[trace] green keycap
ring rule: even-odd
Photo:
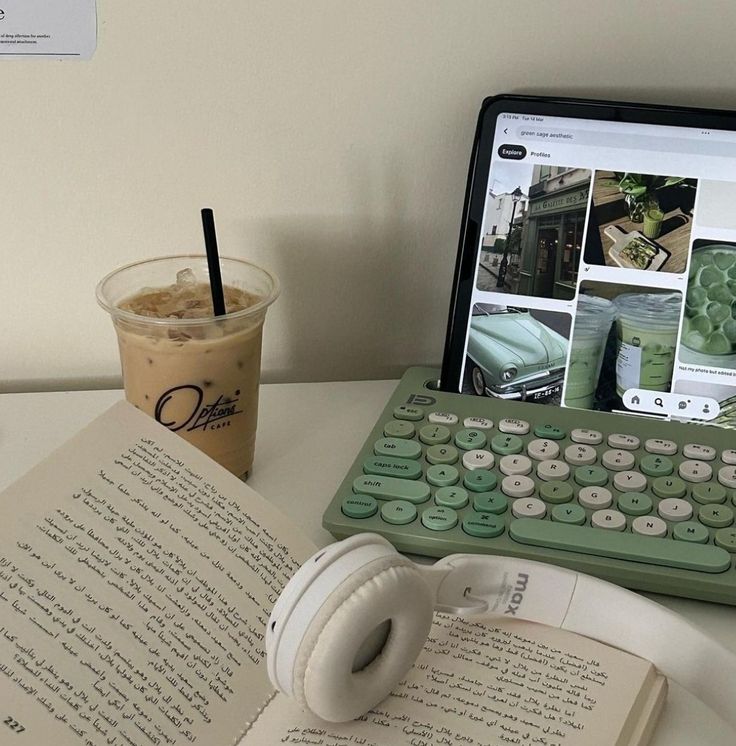
[[[497,477],[490,471],[482,469],[478,469],[465,473],[463,481],[464,487],[474,492],[483,492],[494,489],[497,483]]]
[[[545,501],[554,504],[560,504],[568,502],[573,498],[573,487],[567,482],[551,481],[553,482],[545,482],[541,485],[539,490],[541,498]]]
[[[608,557],[667,567],[674,567],[712,573],[722,573],[730,568],[731,560],[728,552],[716,546],[677,541],[654,541],[649,537],[627,532],[612,531],[586,526],[575,526],[553,521],[546,521],[529,518],[521,518],[510,523],[510,537],[521,544],[557,549],[603,557]],[[733,550],[728,551],[736,551],[736,529],[720,529],[733,534]],[[727,543],[731,540],[726,537],[723,542]]]
[[[659,455],[650,455],[642,457],[640,464],[640,469],[643,474],[653,477],[668,476],[674,471],[674,465],[672,461],[665,456]]]
[[[714,539],[716,545],[731,553],[736,553],[736,530],[730,528],[726,529],[725,528],[716,531]]]
[[[380,438],[374,445],[374,453],[379,456],[391,456],[410,459],[418,459],[421,455],[422,450],[420,444],[415,441],[396,438]]]
[[[456,484],[459,478],[459,472],[454,466],[448,465],[432,465],[427,469],[426,476],[427,481],[431,484],[438,487],[449,486]]]
[[[388,523],[396,525],[402,525],[410,523],[416,518],[417,514],[416,507],[411,503],[404,500],[396,500],[385,503],[381,507],[381,518]]]
[[[373,516],[378,510],[378,503],[372,496],[356,494],[344,498],[342,502],[342,512],[350,518],[359,519],[367,518]]]
[[[419,430],[419,437],[422,442],[428,445],[443,444],[449,442],[451,434],[448,428],[442,425],[426,425]]]
[[[457,449],[453,446],[449,445],[434,445],[427,448],[426,453],[426,459],[431,464],[453,464],[458,460],[459,456]]]
[[[495,490],[491,491],[478,493],[473,496],[473,507],[475,511],[483,513],[488,513],[500,515],[504,513],[508,507],[508,498],[500,492]]]
[[[493,538],[502,534],[506,528],[503,519],[491,513],[472,512],[464,518],[462,525],[462,529],[471,536],[479,538]]]
[[[425,482],[416,481],[384,476],[365,475],[354,479],[352,490],[355,494],[367,494],[381,500],[404,500],[416,504],[424,503],[430,496],[430,488]]]
[[[725,502],[727,494],[725,489],[718,483],[698,483],[692,486],[692,496],[695,501],[701,504],[706,505],[716,503],[721,503]]]
[[[411,479],[418,479],[422,473],[421,464],[415,460],[398,458],[387,456],[374,456],[366,460],[363,465],[363,472],[367,474],[387,476],[394,476],[398,478]]]
[[[403,438],[405,439],[413,437],[415,433],[415,426],[410,422],[398,420],[392,420],[384,424],[384,435],[389,438]]]
[[[703,544],[708,542],[709,537],[709,533],[706,527],[694,521],[687,521],[676,523],[673,530],[673,536],[675,540],[685,541]]]
[[[437,506],[448,507],[454,509],[460,509],[466,506],[469,501],[468,494],[465,489],[458,487],[442,487],[435,492],[435,502]]]
[[[418,421],[424,419],[424,410],[418,407],[406,405],[400,405],[395,408],[393,412],[393,417],[399,420]]]
[[[427,528],[434,531],[445,531],[450,529],[457,525],[458,521],[458,515],[454,509],[439,506],[425,509],[422,514],[421,519],[422,524]]]
[[[569,505],[555,505],[552,510],[551,515],[552,520],[562,523],[581,525],[585,523],[586,517],[585,511],[580,505],[574,504]]]
[[[617,502],[618,509],[625,514],[633,516],[640,516],[649,514],[653,506],[651,498],[647,494],[636,492],[628,492],[620,495]]]
[[[497,434],[491,441],[491,450],[495,453],[501,455],[517,454],[522,452],[523,446],[523,442],[518,436],[511,434]]]
[[[608,481],[608,472],[603,468],[596,466],[583,466],[575,468],[574,479],[576,483],[582,486],[604,486]]]
[[[652,484],[652,490],[657,497],[664,498],[680,498],[684,496],[687,490],[686,483],[678,477],[659,477],[654,480]]]
[[[702,506],[698,512],[698,518],[704,525],[716,528],[725,528],[731,525],[734,520],[734,513],[732,509],[726,505],[714,504]]]
[[[483,431],[472,429],[460,429],[455,436],[455,444],[460,448],[464,450],[481,449],[486,445],[487,441],[486,435]]]
[[[566,436],[566,431],[558,427],[548,424],[537,426],[534,429],[534,433],[537,438],[557,440],[563,440]]]

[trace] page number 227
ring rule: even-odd
[[[10,728],[14,732],[19,734],[25,731],[25,727],[23,726],[12,717],[8,716],[3,720],[3,724]]]

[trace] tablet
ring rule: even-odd
[[[440,384],[443,390],[489,397],[732,427],[736,421],[736,115],[732,112],[621,103],[504,95],[488,99],[482,104],[471,157]]]

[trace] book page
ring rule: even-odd
[[[183,744],[234,745],[272,693],[265,667],[264,633],[268,617],[277,595],[296,569],[315,549],[275,508],[200,452],[123,401],[0,495],[0,742],[60,746],[169,746]]]
[[[303,713],[295,703],[278,694],[257,720],[243,744],[308,744],[312,746],[455,746],[497,746],[508,743],[535,746],[614,746],[645,682],[654,680],[654,670],[650,663],[579,636],[527,622],[494,618],[480,623],[443,615],[436,615],[427,644],[412,670],[394,692],[364,717],[348,724],[333,725]]]

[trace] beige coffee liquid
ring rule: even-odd
[[[184,323],[172,328],[165,325],[157,326],[142,318],[140,323],[124,318],[116,319],[116,325],[127,400],[183,437],[237,476],[245,476],[252,466],[256,433],[262,333],[265,312],[244,318],[214,319],[209,285],[193,282],[185,270],[177,275],[177,284],[164,288],[148,288],[120,303],[120,308],[144,317],[181,319]],[[225,286],[225,301],[228,314],[245,309],[259,302],[261,298],[234,287]],[[186,325],[186,319],[211,319],[211,323]]]

